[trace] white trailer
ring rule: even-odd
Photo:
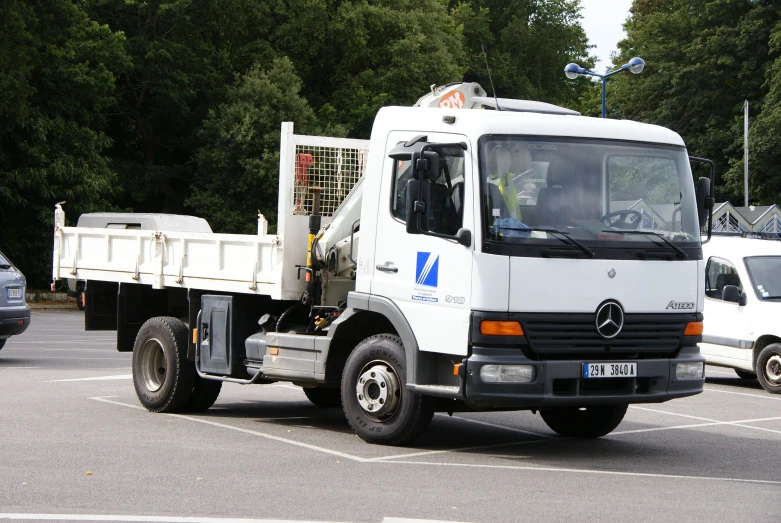
[[[565,436],[600,437],[616,428],[630,403],[660,402],[701,392],[704,380],[701,342],[703,294],[702,227],[712,201],[712,181],[702,177],[695,186],[683,142],[677,134],[664,128],[631,122],[585,118],[570,110],[536,102],[485,98],[478,84],[456,84],[435,89],[412,108],[390,107],[378,111],[370,141],[296,136],[291,123],[282,125],[277,233],[259,215],[257,235],[67,227],[62,209],[56,209],[53,277],[86,280],[86,329],[117,329],[117,350],[132,350],[134,383],[140,402],[151,411],[203,410],[215,403],[223,381],[251,384],[284,380],[300,385],[315,405],[342,407],[351,426],[365,441],[389,444],[407,444],[425,428],[436,410],[538,410],[551,429]]]

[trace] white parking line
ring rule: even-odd
[[[500,469],[539,472],[548,472],[574,474],[634,477],[640,477],[664,479],[676,479],[747,483],[777,485],[781,485],[781,481],[769,480],[760,480],[739,478],[681,475],[615,471],[607,470],[528,466],[502,465],[432,462],[404,461],[384,461],[381,463],[433,466],[474,468]]]
[[[80,514],[46,514],[24,513],[0,513],[0,520],[33,521],[48,521],[52,520],[85,522],[90,521],[108,521],[113,522],[144,523],[148,522],[155,523],[328,523],[322,522],[295,520],[266,519],[228,518],[202,517],[144,516],[136,515],[102,515]],[[385,517],[381,523],[459,523],[452,521]]]
[[[728,372],[724,371],[712,370],[706,368],[706,373],[712,373],[728,375],[735,377],[737,379],[741,379],[733,372]]]
[[[732,425],[750,429],[781,434],[781,431],[748,425],[745,424],[756,422],[781,420],[781,417],[773,417],[754,419],[730,421],[724,422],[707,418],[643,407],[632,406],[632,410],[641,410],[656,413],[705,421],[706,423],[684,425],[665,427],[658,427],[621,431],[615,431],[609,434],[608,436],[660,431],[665,430],[682,429],[723,425]]]
[[[168,416],[235,431],[289,444],[332,455],[359,462],[364,462],[368,461],[367,459],[338,451],[285,438],[280,437],[265,433],[233,426],[199,418],[178,414],[164,414]],[[103,397],[92,397],[88,399],[134,409],[145,410],[143,407],[110,400]]]
[[[126,522],[178,523],[303,523],[326,523],[322,522],[291,520],[269,519],[220,518],[208,517],[182,517],[160,516],[120,515],[98,515],[76,514],[42,514],[0,513],[0,520],[35,521],[47,521],[51,520],[62,521],[76,521],[80,522],[95,521]]]
[[[168,416],[248,434],[340,457],[361,463],[381,463],[432,466],[446,466],[472,468],[500,469],[539,472],[603,475],[625,477],[638,477],[711,481],[781,485],[781,481],[739,478],[665,474],[603,470],[529,466],[477,464],[444,462],[411,461],[399,459],[412,455],[401,455],[378,458],[365,458],[326,448],[243,428],[178,414],[165,414]],[[622,432],[625,434],[661,430],[717,425],[731,425],[755,421],[777,420],[780,417],[751,420],[740,420],[736,422],[719,422],[698,424],[676,427],[663,427]],[[142,407],[110,400],[109,397],[92,397],[87,399],[138,410],[146,410]],[[476,448],[484,448],[513,445],[512,443],[491,445]],[[443,451],[428,451],[429,454],[452,452],[452,449]],[[532,443],[532,442],[516,442],[515,444]],[[136,521],[120,519],[115,521]],[[419,456],[427,453],[414,453]],[[189,520],[174,520],[181,521],[189,523]],[[200,518],[194,521],[205,521]],[[221,523],[228,520],[219,520]]]
[[[716,392],[730,394],[753,397],[760,399],[765,399],[770,400],[781,401],[781,397],[773,396],[768,393],[767,395],[763,395],[744,393],[729,391],[707,387],[705,387],[703,391],[712,392]]]
[[[100,381],[123,380],[128,380],[132,379],[132,374],[128,374],[126,375],[100,376],[96,377],[77,378],[69,379],[64,379],[45,381],[45,383],[64,382],[92,381]]]

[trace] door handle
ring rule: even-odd
[[[378,265],[377,264],[376,269],[384,272],[398,273],[398,268],[394,266],[393,266],[392,262],[387,262],[383,265]]]

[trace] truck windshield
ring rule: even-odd
[[[745,259],[745,263],[755,290],[757,297],[764,300],[781,300],[781,256],[763,256],[761,257],[749,257]]]
[[[664,249],[685,258],[681,247],[699,247],[700,233],[691,172],[686,150],[682,147],[616,141],[493,135],[482,137],[480,144],[480,160],[485,237],[487,241],[528,246],[562,244],[561,233],[589,247]]]

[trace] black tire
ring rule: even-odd
[[[316,406],[324,408],[333,408],[342,406],[341,391],[339,388],[303,388],[304,392],[308,399]]]
[[[139,400],[143,406],[152,412],[171,412],[181,408],[191,396],[194,387],[195,371],[194,363],[187,359],[188,337],[188,329],[181,320],[171,317],[154,317],[144,323],[138,333],[134,345],[132,364],[134,386]]]
[[[83,301],[84,297],[84,293],[83,291],[79,291],[76,296],[76,302],[78,309],[82,311],[85,310],[85,306]]]
[[[0,339],[0,349],[1,351],[5,344],[7,339]]]
[[[760,383],[765,390],[771,393],[781,393],[781,344],[775,343],[767,346],[761,351],[757,359],[756,365],[757,377]]]
[[[599,406],[581,408],[575,407],[553,407],[540,410],[541,415],[546,424],[555,432],[564,437],[585,438],[597,438],[612,432],[621,422],[628,408],[627,404]]]
[[[223,382],[222,381],[212,380],[202,378],[196,374],[194,377],[194,385],[192,393],[187,402],[183,405],[182,410],[189,412],[201,412],[209,409],[215,403],[219,396]]]
[[[740,379],[747,380],[755,380],[757,379],[757,375],[751,372],[746,371],[737,369],[734,369],[735,372]]]
[[[364,440],[370,443],[390,445],[404,445],[410,443],[424,431],[433,417],[435,403],[433,398],[422,396],[406,390],[406,362],[404,349],[399,337],[387,333],[368,337],[358,344],[347,359],[343,372],[341,390],[344,413],[351,428]]]

